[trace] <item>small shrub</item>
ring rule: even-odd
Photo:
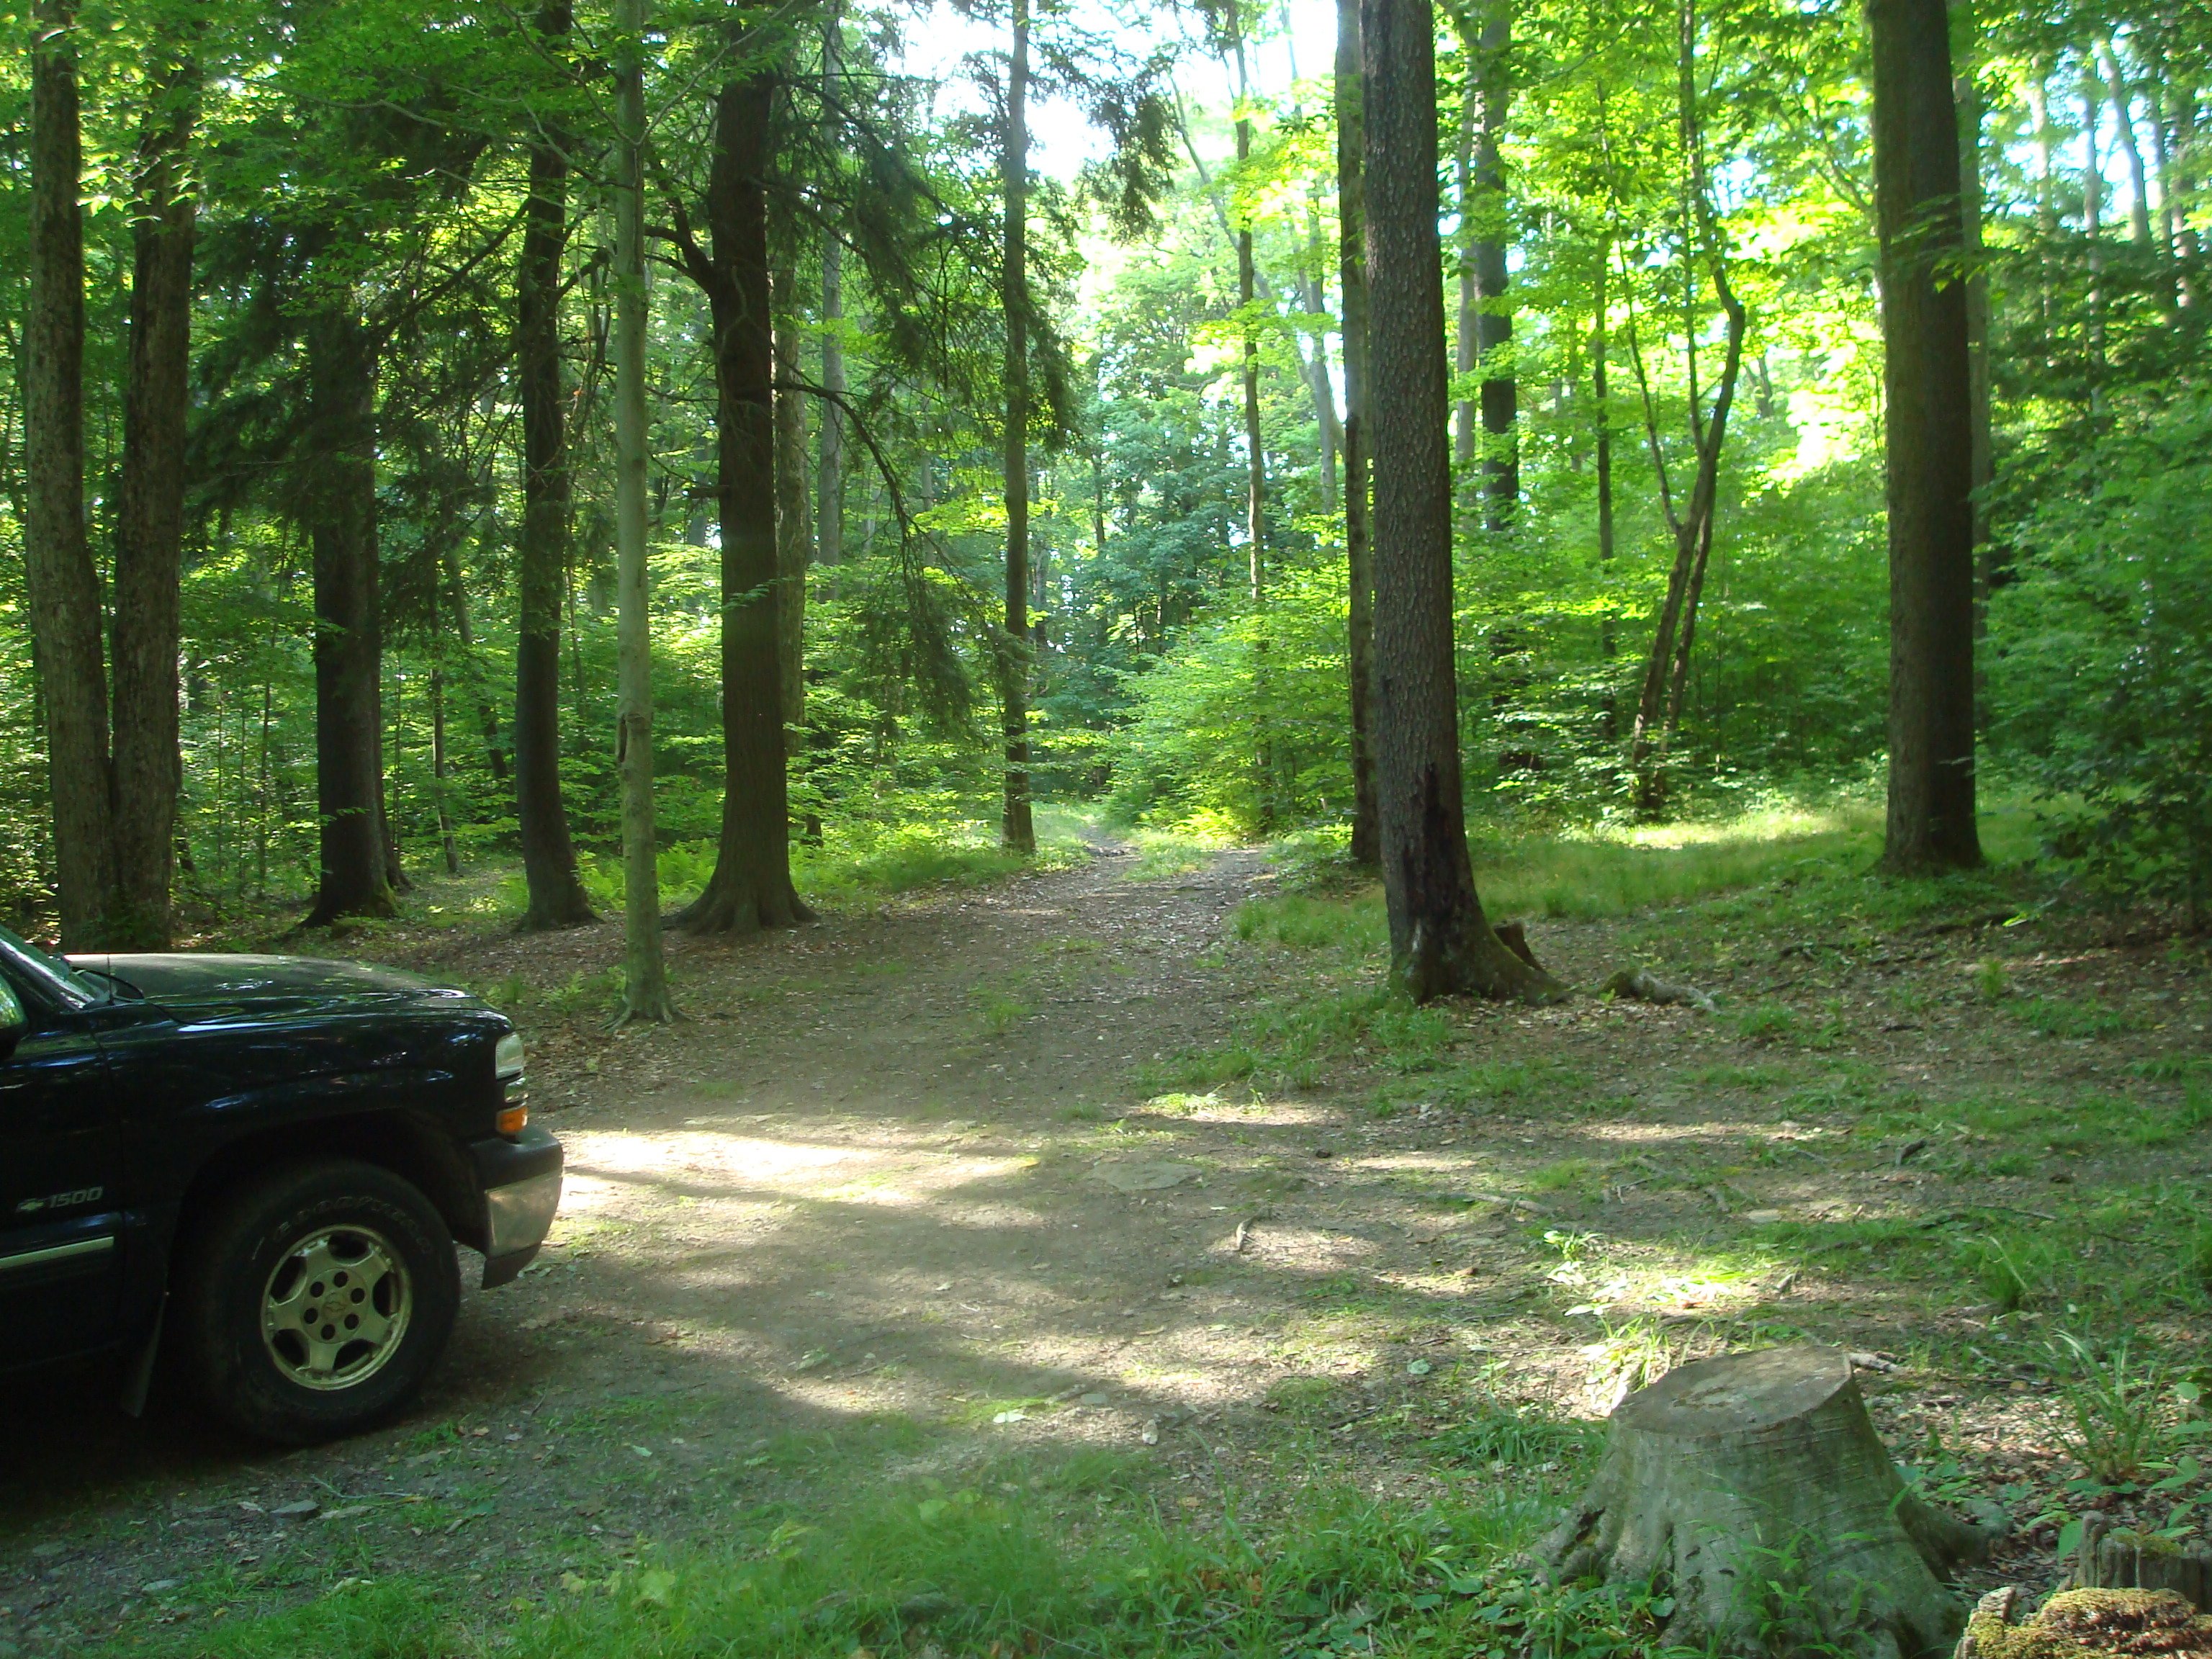
[[[2094,1479],[2110,1486],[2133,1482],[2158,1455],[2172,1416],[2166,1397],[2170,1379],[2162,1361],[2139,1358],[2124,1338],[2106,1349],[2069,1333],[2063,1333],[2052,1349],[2063,1371],[2063,1395],[2070,1421],[2069,1446]]]

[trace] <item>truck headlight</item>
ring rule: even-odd
[[[511,1031],[499,1038],[495,1053],[495,1068],[497,1078],[503,1083],[514,1081],[523,1075],[525,1068],[525,1053],[523,1041],[519,1033]]]

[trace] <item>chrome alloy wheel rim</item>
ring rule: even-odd
[[[271,1272],[262,1296],[261,1324],[264,1344],[283,1375],[301,1386],[320,1392],[357,1386],[380,1370],[398,1351],[407,1328],[412,1307],[411,1282],[398,1253],[385,1237],[370,1228],[350,1225],[324,1229],[305,1237],[291,1249]]]

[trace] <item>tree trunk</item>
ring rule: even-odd
[[[522,253],[518,275],[517,354],[525,452],[514,727],[515,799],[528,901],[522,927],[536,931],[581,925],[596,919],[578,872],[560,777],[561,609],[568,566],[571,483],[560,352],[562,270],[568,230],[565,136],[556,131],[531,148]],[[538,11],[538,32],[556,53],[570,31],[573,13],[568,0],[551,0]]]
[[[1978,640],[1986,632],[1986,605],[1990,590],[2001,580],[1990,538],[1987,493],[1993,478],[1991,368],[1989,336],[1990,315],[1988,276],[1984,264],[1981,167],[1982,108],[1972,50],[1973,9],[1965,0],[1950,0],[1970,42],[1965,62],[1956,70],[1954,90],[1959,114],[1961,228],[1968,263],[1966,300],[1972,422],[1971,438],[1976,579],[1975,630]]]
[[[813,557],[813,533],[806,469],[806,398],[799,387],[799,337],[795,324],[788,315],[774,332],[777,386],[774,393],[775,455],[778,515],[781,713],[789,742],[805,724],[804,642],[807,571]],[[781,272],[781,296],[793,297],[795,280],[788,268]]]
[[[198,71],[191,64],[175,64],[149,75],[152,99],[141,130],[133,220],[134,266],[131,305],[131,343],[114,576],[113,665],[113,768],[116,895],[108,940],[116,948],[163,951],[171,945],[171,893],[179,772],[178,669],[180,576],[189,377],[189,337],[196,205],[184,177],[185,155],[197,118]]]
[[[838,400],[847,390],[846,364],[838,328],[842,318],[842,245],[833,225],[823,234],[822,251],[822,386],[830,396],[823,399],[819,447],[817,515],[817,556],[823,564],[838,564],[843,558],[843,416]],[[841,37],[840,6],[833,0],[824,27],[823,78],[825,99],[835,96]]]
[[[1325,517],[1333,517],[1340,509],[1336,467],[1342,444],[1342,428],[1331,376],[1325,331],[1314,335],[1312,360],[1307,362],[1302,344],[1299,349],[1301,368],[1316,413],[1317,430],[1317,469],[1321,510]],[[1309,316],[1326,316],[1327,306],[1318,268],[1325,265],[1326,257],[1316,210],[1310,202],[1310,254],[1316,266],[1302,266],[1299,274],[1299,301]]]
[[[1485,441],[1482,470],[1486,529],[1495,532],[1510,527],[1518,503],[1517,378],[1511,356],[1513,322],[1509,301],[1504,185],[1500,146],[1511,95],[1507,57],[1510,32],[1510,0],[1488,0],[1476,45],[1480,110],[1474,146],[1473,183],[1475,200],[1483,216],[1474,240],[1474,272],[1477,289],[1476,354],[1485,373],[1479,390]]]
[[[1456,300],[1454,362],[1456,397],[1453,421],[1455,465],[1462,480],[1473,479],[1479,453],[1480,405],[1463,392],[1480,366],[1480,290],[1476,271],[1475,227],[1479,217],[1474,183],[1474,147],[1480,94],[1474,86],[1477,51],[1474,35],[1462,30],[1460,45],[1468,74],[1456,124],[1454,167],[1458,214]]]
[[[1608,314],[1607,287],[1612,251],[1609,239],[1601,249],[1593,305],[1595,322],[1591,345],[1593,407],[1595,424],[1595,461],[1597,521],[1597,558],[1601,582],[1609,574],[1615,550],[1615,532],[1612,448],[1607,379]],[[1609,661],[1616,653],[1613,616],[1608,598],[1600,617],[1601,658]],[[1606,735],[1614,737],[1618,714],[1611,690],[1607,690],[1605,713]]]
[[[1505,947],[1487,921],[1475,889],[1465,835],[1452,625],[1451,496],[1449,449],[1449,383],[1445,344],[1439,243],[1433,17],[1428,0],[1362,0],[1364,230],[1370,296],[1369,363],[1370,383],[1392,388],[1374,409],[1376,586],[1374,698],[1382,857],[1395,981],[1417,1001],[1457,992],[1540,1000],[1561,994],[1555,981]]]
[[[1886,865],[1896,872],[1975,866],[1981,862],[1975,811],[1972,386],[1966,284],[1956,274],[1965,249],[1959,202],[1960,160],[1947,20],[1942,0],[1869,0],[1878,224],[1882,276],[1891,607],[1890,749]]]
[[[24,336],[26,506],[25,574],[44,714],[61,936],[64,949],[106,949],[115,896],[107,708],[100,582],[87,538],[83,486],[82,358],[85,331],[80,128],[73,0],[40,0],[34,14],[31,70],[29,270]]]
[[[446,732],[443,666],[434,666],[428,681],[432,720],[432,741],[434,804],[445,866],[449,876],[459,876],[461,868],[457,840],[453,831],[447,796],[448,771]]]
[[[1983,1534],[1911,1495],[1872,1427],[1844,1353],[1809,1345],[1719,1357],[1680,1366],[1629,1397],[1612,1413],[1605,1455],[1588,1492],[1541,1548],[1555,1579],[1653,1586],[1674,1603],[1660,1643],[1744,1655],[1798,1651],[1844,1652],[1871,1659],[1941,1659],[1959,1633],[1962,1610],[1939,1579],[1984,1547]]]
[[[2109,36],[2099,42],[2097,51],[2113,109],[2116,137],[2127,167],[2130,189],[2130,216],[2131,238],[2137,247],[2149,248],[2153,240],[2147,180],[2147,170],[2132,112],[2132,100],[2126,77]]]
[[[307,320],[310,435],[303,464],[312,471],[303,489],[313,562],[319,887],[308,926],[325,926],[348,915],[389,915],[395,908],[386,850],[381,769],[380,614],[375,471],[374,345],[343,297]]]
[[[1348,665],[1353,805],[1350,857],[1359,866],[1374,867],[1380,855],[1370,700],[1373,592],[1366,415],[1368,398],[1368,302],[1364,258],[1363,95],[1360,0],[1337,0],[1338,29],[1334,64],[1345,406],[1341,434],[1348,590]]]
[[[1027,431],[1030,410],[1027,341],[1026,215],[1028,174],[1028,134],[1025,106],[1029,73],[1029,0],[1012,0],[1003,159],[1004,233],[1001,299],[1006,317],[1004,483],[1006,529],[1006,601],[1000,672],[1005,765],[1002,840],[1007,848],[1027,855],[1035,850],[1026,709],[1030,657],[1027,622],[1029,516]]]
[[[847,390],[843,350],[836,331],[842,314],[842,249],[834,236],[825,239],[823,252],[823,317],[825,326],[823,345],[822,376],[824,391],[836,395],[823,400],[818,464],[817,536],[819,559],[826,565],[842,562],[843,556],[843,415],[836,398]]]
[[[718,492],[720,528],[721,686],[725,774],[720,836],[715,870],[703,892],[681,914],[679,926],[699,932],[739,932],[792,927],[811,915],[796,896],[790,873],[781,651],[782,632],[773,390],[774,357],[766,198],[775,77],[763,72],[725,85],[720,92],[707,204],[713,279],[708,290],[715,342]]]
[[[2083,174],[2083,230],[2088,282],[2085,305],[2089,367],[2088,405],[2092,418],[2102,415],[2106,357],[2106,331],[2102,228],[2105,183],[2099,129],[2103,96],[2102,84],[2093,73],[2084,75],[2080,88],[2086,156]]]
[[[446,586],[467,679],[475,699],[484,745],[487,769],[494,781],[504,784],[510,777],[496,710],[484,692],[483,676],[475,649],[473,630],[456,539],[448,539],[442,554]]]
[[[1676,553],[1645,670],[1630,744],[1636,809],[1645,814],[1659,813],[1666,806],[1665,750],[1680,708],[1717,510],[1718,471],[1741,370],[1747,315],[1729,282],[1727,265],[1713,222],[1702,149],[1702,126],[1696,75],[1698,24],[1694,0],[1683,0],[1678,14],[1678,105],[1684,165],[1683,262],[1688,422],[1697,464],[1686,511],[1677,513],[1658,433],[1656,410],[1632,324],[1629,338],[1644,408],[1646,434],[1663,510],[1674,537]],[[1727,319],[1723,373],[1709,417],[1700,408],[1697,369],[1697,263],[1701,246],[1712,262],[1712,282]]]
[[[624,995],[617,1023],[669,1021],[676,1017],[666,984],[660,922],[651,740],[652,715],[647,505],[649,447],[645,375],[647,309],[643,216],[643,149],[646,136],[642,68],[646,0],[619,0],[616,9],[615,324],[618,679],[617,763],[624,860]]]
[[[1256,299],[1256,269],[1249,214],[1240,214],[1236,235],[1240,313],[1243,319],[1241,382],[1247,477],[1246,519],[1250,600],[1256,606],[1263,603],[1267,574],[1265,530],[1266,474],[1259,390],[1259,341],[1252,321]],[[1234,131],[1240,190],[1249,185],[1243,175],[1249,162],[1253,132],[1251,121],[1240,112]],[[1234,40],[1240,104],[1248,94],[1241,36]]]

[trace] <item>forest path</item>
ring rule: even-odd
[[[1134,1073],[1154,1057],[1219,1041],[1241,1009],[1224,988],[1218,949],[1233,908],[1276,880],[1261,854],[1237,850],[1157,879],[1133,878],[1128,849],[1102,844],[1081,867],[914,899],[764,940],[669,940],[682,1024],[601,1036],[595,1013],[526,1021],[537,1111],[568,1150],[565,1205],[544,1257],[513,1287],[466,1296],[451,1353],[420,1406],[398,1425],[335,1446],[278,1455],[232,1443],[172,1405],[127,1424],[97,1392],[59,1391],[19,1404],[53,1432],[19,1437],[0,1455],[0,1639],[49,1644],[392,1572],[458,1577],[489,1605],[656,1541],[697,1534],[733,1498],[817,1486],[824,1432],[883,1452],[961,1460],[1040,1436],[1139,1449],[1228,1404],[1250,1408],[1296,1361],[1274,1340],[1304,1275],[1374,1255],[1372,1237],[1292,1222],[1284,1206],[1337,1115],[1312,1103],[1148,1100]],[[558,1006],[564,979],[601,975],[621,945],[609,922],[557,936],[383,937],[374,953],[477,984],[529,985]],[[319,1516],[272,1519],[283,1506],[313,1502]]]
[[[16,1432],[0,1439],[0,1642],[35,1654],[313,1599],[359,1582],[405,1583],[488,1624],[522,1601],[555,1602],[664,1547],[714,1539],[738,1512],[794,1514],[904,1474],[973,1485],[1069,1467],[1204,1526],[1234,1503],[1248,1520],[1316,1481],[1410,1498],[1505,1469],[1541,1503],[1564,1498],[1580,1419],[1683,1353],[1801,1335],[1922,1357],[1870,1403],[1893,1444],[1935,1431],[2026,1516],[2066,1468],[2060,1401],[1972,1344],[2008,1341],[1965,1279],[1981,1231],[2079,1216],[2049,1261],[2100,1248],[2106,1196],[2154,1220],[2171,1182],[2212,1178],[2197,1077],[2212,995],[2187,960],[2151,944],[2084,945],[1950,921],[1820,929],[1770,891],[1531,929],[1546,963],[1578,986],[1641,960],[1728,998],[1721,1018],[1584,996],[1559,1008],[1376,1006],[1371,961],[1236,935],[1237,907],[1279,884],[1263,854],[1236,850],[1172,873],[1103,846],[1081,867],[925,894],[765,939],[670,939],[671,976],[685,1022],[607,1036],[600,1024],[616,923],[548,937],[428,926],[342,945],[498,993],[528,1033],[535,1108],[568,1146],[568,1198],[544,1256],[514,1286],[466,1296],[449,1359],[404,1421],[339,1445],[278,1455],[228,1440],[170,1403],[131,1424],[81,1382],[0,1399]],[[1993,1007],[1975,961],[2000,943],[2023,990]],[[1225,1084],[1246,1042],[1279,1082]]]

